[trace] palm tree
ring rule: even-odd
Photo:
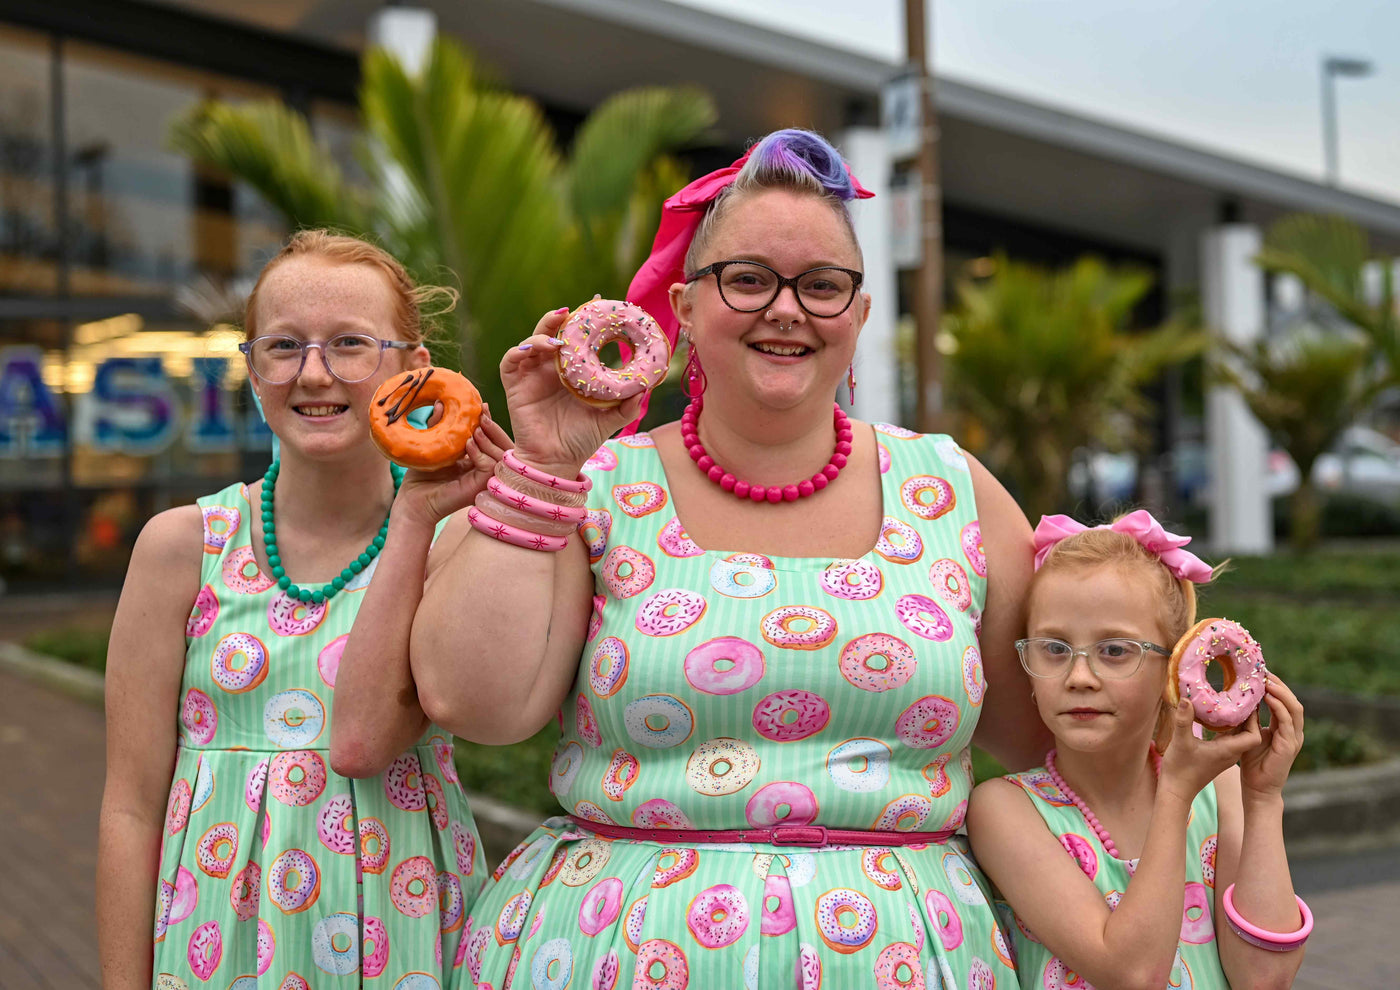
[[[439,39],[421,75],[411,75],[386,51],[370,50],[364,60],[359,107],[369,142],[362,158],[369,182],[353,183],[312,135],[305,117],[275,101],[236,105],[214,101],[199,106],[172,125],[171,144],[201,164],[222,169],[252,186],[295,227],[322,226],[373,236],[423,281],[457,280],[463,299],[448,321],[452,347],[435,346],[434,361],[460,367],[499,411],[505,408],[494,366],[509,345],[529,333],[542,312],[593,296],[620,297],[649,249],[665,192],[682,184],[686,175],[669,153],[700,140],[717,118],[713,100],[697,88],[640,88],[619,93],[602,104],[580,125],[567,158],[558,152],[556,137],[535,102],[487,84],[468,52],[450,39]]]
[[[1171,323],[1150,331],[1130,332],[1127,328],[1132,311],[1152,285],[1151,275],[1131,269],[1112,269],[1096,258],[1082,258],[1066,270],[1052,272],[997,256],[990,278],[965,278],[958,287],[956,305],[945,321],[950,398],[969,418],[970,446],[1011,486],[1030,517],[1063,509],[1068,504],[1067,477],[1076,449],[1092,445],[1122,447],[1136,442],[1136,426],[1149,407],[1138,386],[1152,379],[1167,365],[1200,353],[1205,337],[1181,324]]]
[[[1301,322],[1278,335],[1243,346],[1223,341],[1212,369],[1216,377],[1237,389],[1258,421],[1291,455],[1299,470],[1299,484],[1289,500],[1290,541],[1300,551],[1314,546],[1320,534],[1321,500],[1310,476],[1315,461],[1373,402],[1384,389],[1400,382],[1400,322],[1391,263],[1374,259],[1364,230],[1341,218],[1300,215],[1283,218],[1269,230],[1256,262],[1267,271],[1295,275],[1308,292],[1308,304]]]

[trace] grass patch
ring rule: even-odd
[[[554,748],[559,736],[557,725],[553,721],[529,739],[510,746],[492,746],[473,743],[458,739],[456,743],[456,760],[462,785],[469,791],[479,792],[520,808],[538,813],[543,817],[561,813],[560,806],[548,789],[548,777]]]
[[[1220,577],[1218,586],[1224,595],[1232,592],[1272,593],[1305,603],[1320,597],[1387,603],[1400,608],[1400,553],[1392,550],[1318,551],[1304,555],[1282,549],[1271,556],[1231,558],[1229,570]],[[1202,597],[1208,599],[1216,593],[1208,588]]]
[[[1352,766],[1379,761],[1390,755],[1383,744],[1364,730],[1325,719],[1307,719],[1305,729],[1303,746],[1292,768],[1293,773],[1336,767]]]
[[[58,658],[98,672],[105,672],[106,659],[109,639],[109,630],[74,626],[65,626],[33,634],[25,640],[23,645],[34,652]]]

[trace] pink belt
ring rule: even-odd
[[[570,819],[583,828],[609,838],[656,842],[664,844],[764,843],[779,846],[821,847],[830,845],[907,846],[945,843],[956,830],[930,832],[859,830],[838,829],[818,826],[782,825],[766,828],[734,830],[658,829],[645,829],[598,823],[570,815]]]

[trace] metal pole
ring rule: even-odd
[[[920,103],[921,139],[917,170],[921,182],[922,260],[916,275],[914,298],[917,349],[918,391],[916,398],[916,428],[923,432],[934,432],[939,428],[943,407],[941,359],[935,344],[942,318],[943,282],[941,195],[938,152],[939,132],[936,113],[935,80],[928,67],[927,18],[924,0],[905,0],[907,56],[911,68],[920,81]]]
[[[1330,59],[1324,58],[1322,68],[1322,112],[1325,182],[1330,185],[1337,186],[1339,177],[1338,154],[1338,142],[1336,116],[1335,78]]]

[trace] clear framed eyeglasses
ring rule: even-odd
[[[714,275],[722,299],[730,308],[740,312],[758,312],[772,305],[784,286],[793,288],[800,306],[814,317],[832,317],[840,315],[849,307],[863,280],[863,272],[832,266],[815,268],[791,277],[784,276],[766,265],[746,260],[727,260],[714,263],[687,275],[686,282],[695,281],[707,275]]]
[[[1030,676],[1041,678],[1054,678],[1063,676],[1073,665],[1075,656],[1083,655],[1094,676],[1110,679],[1120,679],[1130,677],[1140,669],[1144,658],[1150,651],[1169,657],[1171,650],[1155,643],[1124,638],[1110,638],[1101,640],[1087,647],[1074,647],[1060,639],[1043,637],[1017,640],[1015,644],[1023,667]]]
[[[348,333],[337,335],[324,342],[305,341],[295,337],[280,335],[264,335],[239,344],[239,350],[246,355],[250,371],[260,380],[269,385],[280,385],[291,381],[301,374],[310,348],[320,348],[327,369],[332,376],[345,383],[356,383],[370,378],[379,369],[384,351],[388,349],[410,350],[421,345],[406,341],[383,340],[367,334]]]

